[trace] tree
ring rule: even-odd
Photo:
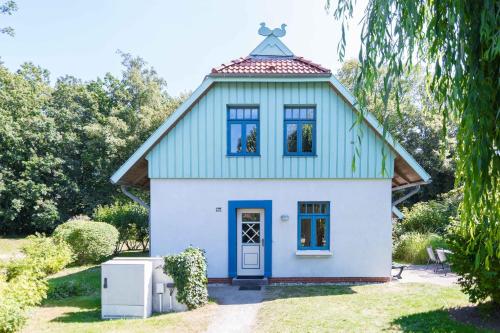
[[[372,113],[381,122],[385,122],[385,128],[396,140],[402,144],[405,148],[432,177],[432,182],[424,187],[414,196],[404,202],[407,206],[419,201],[426,201],[436,199],[438,195],[450,191],[453,187],[454,181],[455,165],[453,157],[455,149],[456,124],[450,121],[447,125],[448,129],[444,145],[442,141],[442,116],[436,113],[437,106],[431,100],[426,92],[426,85],[423,70],[419,65],[401,77],[402,87],[402,93],[399,104],[400,112],[397,111],[395,97],[392,93],[387,103],[387,110],[384,109],[384,104],[381,98],[383,91],[383,81],[379,79],[369,95],[366,107],[367,111]],[[354,59],[344,62],[336,77],[350,90],[354,91],[360,63]],[[379,69],[379,75],[383,75],[383,69]]]
[[[382,99],[386,105],[391,93],[395,95],[398,113],[402,86],[400,77],[418,62],[426,63],[429,90],[438,107],[435,111],[443,116],[443,129],[450,118],[457,122],[457,162],[456,185],[463,186],[464,195],[459,214],[460,224],[453,232],[460,240],[454,243],[455,257],[463,257],[468,263],[455,267],[463,277],[461,284],[473,301],[484,300],[488,296],[492,297],[494,302],[500,302],[500,210],[498,204],[500,197],[499,187],[500,163],[500,124],[498,120],[499,100],[500,36],[497,29],[500,24],[500,3],[495,0],[454,0],[434,1],[370,0],[366,9],[361,36],[360,69],[356,82],[356,94],[362,107],[367,105],[368,93],[374,88],[379,77],[379,67],[384,67]],[[353,0],[339,0],[334,10],[334,16],[342,21],[343,34],[338,53],[343,57],[345,46],[345,26],[353,11]],[[327,9],[332,6],[327,0]],[[361,122],[362,116],[356,121]]]
[[[167,94],[165,81],[140,58],[122,54],[124,69],[121,78],[108,74],[102,79],[85,82],[70,76],[59,78],[54,87],[50,86],[47,71],[27,63],[16,73],[12,73],[0,64],[0,146],[9,148],[0,150],[0,233],[17,233],[50,232],[61,222],[75,215],[82,214],[90,215],[97,206],[111,204],[121,196],[117,187],[109,182],[110,176],[180,103],[184,97],[172,98]]]
[[[0,3],[0,14],[8,15],[12,15],[12,13],[18,10],[16,2],[12,0],[9,0],[2,3]],[[12,27],[8,26],[6,27],[0,27],[0,34],[6,34],[10,36],[14,36],[14,30]]]
[[[1,149],[0,154],[0,230],[8,230],[12,232],[18,232],[24,229],[44,232],[54,227],[54,222],[60,218],[58,207],[61,197],[61,190],[67,183],[67,179],[62,170],[64,162],[58,153],[57,147],[61,144],[61,137],[54,120],[45,113],[49,103],[51,91],[48,81],[48,72],[31,64],[24,64],[17,73],[11,73],[4,67],[0,65],[0,145]]]

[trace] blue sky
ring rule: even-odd
[[[324,10],[326,0],[251,0],[246,1],[224,0],[185,1],[135,0],[80,0],[62,1],[17,0],[19,10],[9,17],[1,16],[1,26],[10,25],[16,30],[15,38],[0,34],[0,58],[9,69],[16,70],[22,62],[30,61],[49,70],[53,83],[57,77],[68,74],[86,80],[102,77],[107,71],[119,76],[121,70],[120,57],[115,51],[119,50],[143,57],[168,83],[168,92],[173,95],[195,89],[204,77],[214,67],[249,53],[264,38],[256,33],[260,22],[265,22],[272,28],[287,24],[287,34],[282,40],[295,54],[309,59],[335,71],[340,67],[337,50],[337,45],[341,35],[340,23]],[[358,2],[348,35],[346,58],[358,56],[360,40],[360,29],[358,25],[366,0]]]

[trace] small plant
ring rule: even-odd
[[[119,233],[115,227],[107,223],[82,220],[70,220],[58,226],[54,232],[53,237],[58,241],[64,241],[70,245],[77,259],[79,264],[98,262],[113,254],[119,237]]]
[[[190,310],[204,305],[208,302],[207,279],[206,273],[207,269],[206,260],[203,250],[190,247],[179,254],[165,257],[165,264],[164,269],[166,274],[172,276],[177,290],[177,300],[181,303],[185,304]]]
[[[144,251],[148,246],[149,241],[148,218],[148,211],[143,207],[136,203],[129,202],[124,204],[118,202],[112,205],[97,207],[93,215],[94,220],[108,223],[116,227],[120,235],[117,251],[121,251],[124,245],[126,245],[128,249],[137,249],[139,244]]]
[[[393,256],[396,261],[415,264],[427,264],[428,256],[426,249],[427,247],[432,246],[434,249],[439,248],[447,248],[446,244],[443,239],[443,238],[438,235],[429,233],[425,234],[415,232],[411,232],[402,235],[399,240],[395,243],[393,251]]]

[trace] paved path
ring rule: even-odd
[[[402,279],[398,280],[393,280],[393,282],[402,283],[414,282],[421,283],[428,283],[435,284],[443,286],[449,286],[453,285],[457,283],[457,275],[453,273],[450,273],[447,268],[447,275],[440,269],[436,274],[433,270],[435,266],[430,266],[426,269],[426,265],[410,265],[406,268],[405,268],[402,274]],[[393,270],[393,274],[396,274],[398,270]]]
[[[207,332],[212,333],[236,332],[240,333],[252,332],[253,325],[255,324],[258,311],[262,303],[265,286],[259,291],[240,291],[237,286],[209,286],[209,295],[217,300],[219,306],[214,319],[208,328]]]

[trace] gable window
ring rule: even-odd
[[[259,108],[256,106],[232,106],[227,108],[227,154],[233,156],[259,156]]]
[[[330,240],[330,202],[298,202],[298,250],[328,250],[330,246],[329,242]]]
[[[312,106],[285,106],[284,123],[284,155],[293,156],[314,156],[316,149],[315,135],[316,127],[316,108]]]

